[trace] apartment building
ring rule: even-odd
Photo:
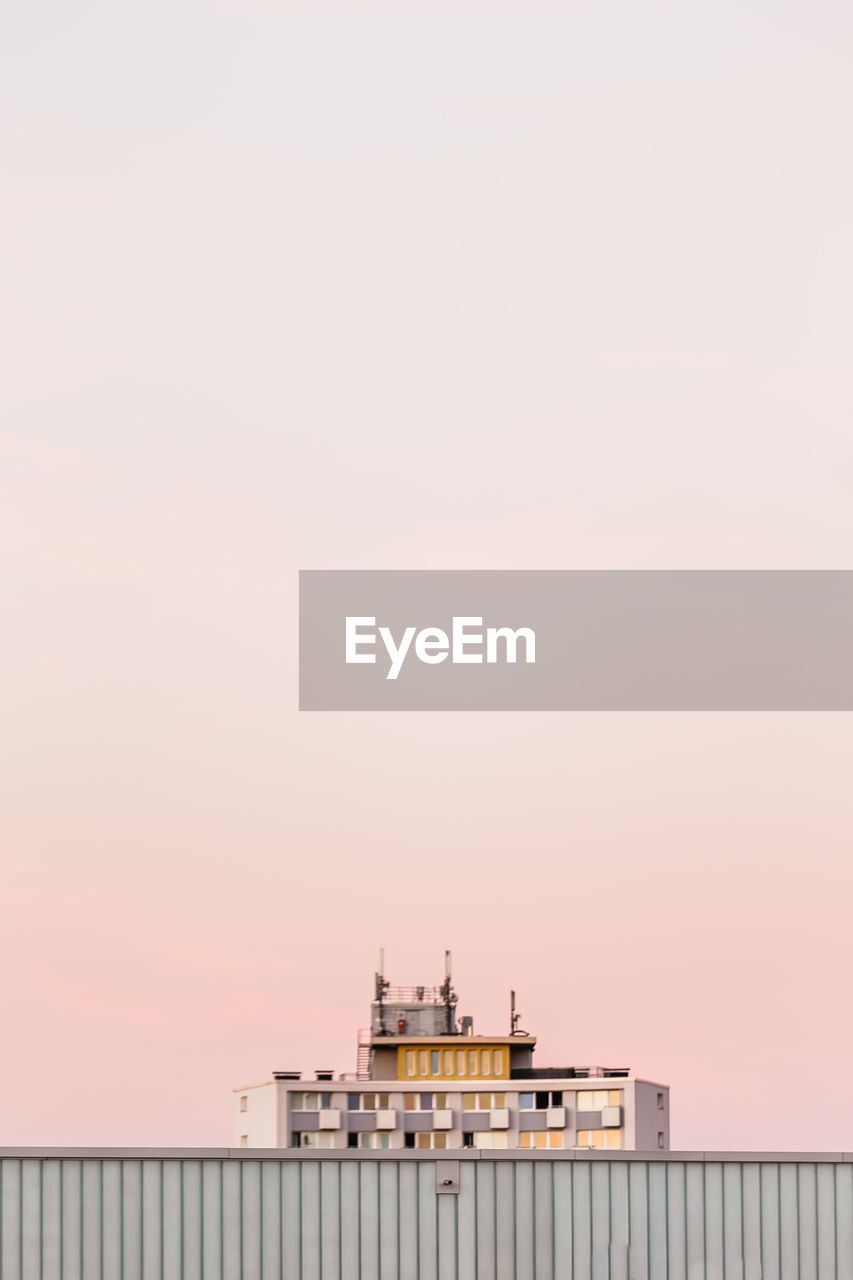
[[[309,1081],[298,1071],[275,1071],[272,1080],[234,1090],[234,1145],[238,1147],[399,1150],[521,1149],[669,1150],[669,1091],[666,1085],[635,1076],[625,1067],[582,1066],[534,1067],[535,1036],[519,1030],[512,997],[509,1035],[475,1035],[471,1017],[456,1019],[457,997],[451,985],[448,952],[445,982],[439,987],[392,988],[381,972],[376,974],[370,1028],[359,1033],[356,1073],[335,1077],[331,1070],[317,1070]]]

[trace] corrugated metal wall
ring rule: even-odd
[[[240,1153],[84,1153],[6,1154],[0,1164],[1,1280],[151,1280],[162,1277],[177,1280],[339,1280],[516,1280],[853,1280],[853,1165],[845,1157],[574,1157],[573,1153],[522,1155],[474,1153],[459,1160],[459,1194],[436,1193],[437,1180],[454,1166],[433,1160],[359,1153],[287,1158]]]

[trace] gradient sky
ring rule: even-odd
[[[452,947],[461,1008],[481,1031],[506,1031],[510,985],[544,1064],[615,1062],[671,1084],[674,1147],[853,1149],[853,1030],[850,1025],[853,717],[841,715],[314,715],[296,713],[298,568],[853,568],[852,175],[853,14],[846,3],[478,3],[437,0],[300,4],[262,0],[156,0],[126,4],[11,0],[0,29],[0,141],[3,150],[0,429],[0,1027],[0,1144],[224,1145],[231,1139],[231,1089],[283,1068],[352,1070],[380,944],[394,983],[439,982],[444,947]]]

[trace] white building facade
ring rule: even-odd
[[[234,1146],[239,1147],[397,1150],[522,1149],[669,1150],[669,1092],[667,1086],[627,1075],[594,1074],[594,1069],[585,1077],[550,1076],[520,1081],[456,1081],[427,1089],[398,1081],[369,1082],[279,1079],[234,1091]]]

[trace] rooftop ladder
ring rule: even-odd
[[[370,1081],[370,1040],[371,1032],[369,1028],[358,1030],[356,1077],[357,1081]]]

